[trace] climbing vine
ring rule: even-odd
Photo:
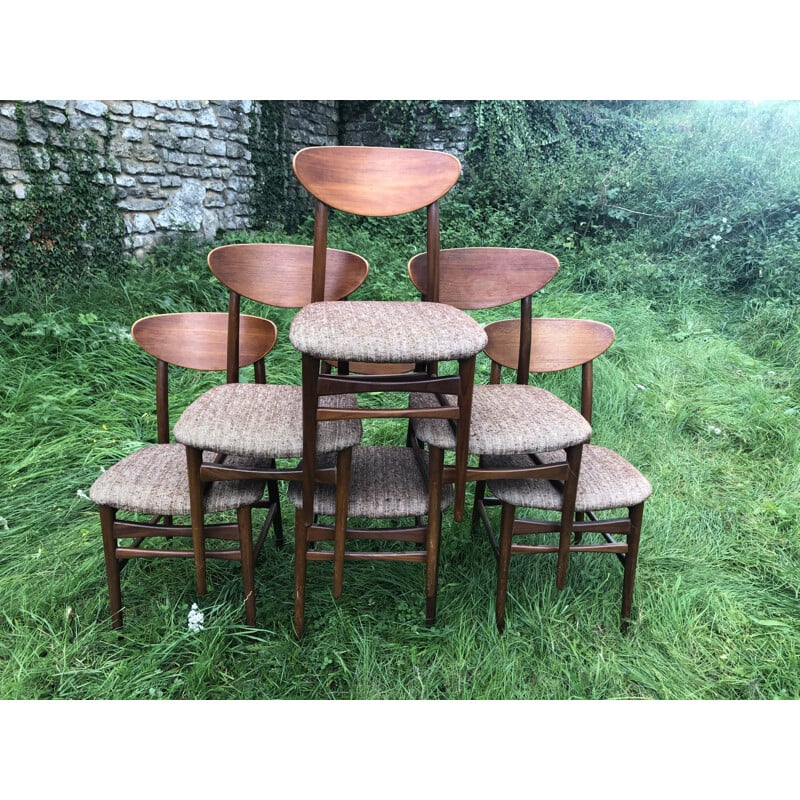
[[[51,289],[66,281],[74,281],[101,270],[113,274],[123,266],[124,223],[116,207],[115,187],[109,173],[108,157],[111,126],[107,119],[105,132],[97,139],[87,133],[71,133],[68,121],[58,126],[51,122],[43,104],[37,104],[35,113],[44,133],[44,141],[35,144],[29,130],[23,103],[16,105],[17,142],[21,165],[27,177],[24,197],[15,197],[7,185],[0,186],[0,266],[7,281],[11,276],[19,283],[40,283]]]
[[[264,230],[279,227],[291,232],[295,230],[300,219],[306,209],[301,205],[297,193],[290,190],[292,184],[291,163],[287,156],[285,124],[285,101],[259,101],[254,103],[250,112],[249,143],[254,171],[253,188],[251,199],[252,217],[252,228]]]

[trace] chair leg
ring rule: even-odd
[[[440,448],[429,447],[428,511],[426,543],[426,623],[429,627],[435,623],[437,602],[439,549],[441,536],[441,500],[444,454]]]
[[[278,482],[274,480],[267,481],[268,498],[271,506],[275,509],[272,521],[276,545],[280,550],[284,545],[284,539],[280,503]]]
[[[516,507],[503,502],[501,514],[499,551],[497,563],[496,612],[496,624],[499,632],[503,633],[505,626],[505,611],[513,532]]]
[[[246,624],[252,627],[256,625],[256,606],[252,528],[252,510],[250,506],[245,506],[237,509],[237,516],[242,577],[245,600]]]
[[[192,535],[196,577],[196,586],[198,595],[205,595],[207,591],[205,556],[204,507],[204,488],[200,476],[200,471],[202,460],[202,450],[186,445],[187,465],[189,482]]]
[[[564,483],[559,536],[559,544],[556,579],[556,585],[559,590],[563,589],[565,584],[570,552],[577,489],[582,451],[582,443],[567,449],[567,460],[569,468],[568,476]]]
[[[630,530],[627,537],[628,550],[625,556],[623,578],[622,617],[621,629],[624,634],[627,630],[631,612],[635,577],[644,503],[640,503],[633,507],[629,508]]]
[[[114,537],[114,529],[116,514],[116,510],[107,506],[100,506],[101,528],[104,550],[105,564],[112,624],[112,628],[121,629],[123,624],[122,613],[120,578],[120,568],[116,553],[116,541]]]
[[[455,522],[463,521],[466,489],[466,473],[469,454],[469,436],[472,402],[472,390],[475,372],[475,356],[459,362],[460,392],[458,398],[459,417],[456,427],[456,438],[455,461],[456,469],[453,514]]]
[[[295,588],[294,611],[294,629],[296,638],[300,639],[303,635],[304,625],[304,610],[307,558],[307,529],[304,519],[304,514],[298,509],[295,516]]]
[[[473,535],[477,534],[482,523],[481,512],[481,507],[485,493],[486,484],[485,481],[476,481],[474,489],[474,496],[473,509],[471,523],[471,531]]]
[[[352,448],[347,448],[337,453],[336,472],[335,503],[334,538],[334,585],[333,592],[334,598],[340,598],[343,590],[343,573],[344,567],[347,524],[352,461]]]

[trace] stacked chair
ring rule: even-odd
[[[157,443],[141,448],[103,472],[91,487],[89,496],[99,506],[112,624],[116,628],[122,628],[121,569],[132,558],[192,558],[206,543],[194,539],[192,548],[179,548],[172,542],[156,548],[152,540],[193,537],[192,526],[177,523],[175,517],[188,517],[191,511],[190,492],[184,446],[170,442],[169,395],[169,365],[204,371],[226,371],[237,376],[240,368],[254,364],[256,380],[264,380],[264,357],[274,346],[277,333],[273,322],[252,316],[241,316],[240,343],[233,370],[229,369],[227,344],[228,314],[192,312],[152,316],[141,319],[132,326],[132,337],[141,348],[156,358],[156,391]],[[255,550],[252,542],[251,509],[260,503],[264,492],[264,482],[235,482],[213,484],[202,499],[198,511],[200,517],[221,512],[236,512],[236,522],[209,524],[202,528],[205,537],[237,544],[234,548],[209,550],[208,557],[241,560],[247,622],[255,624],[254,561],[261,549],[272,515],[268,516]],[[230,466],[248,467],[248,460],[238,457],[224,458]],[[209,464],[224,460],[219,452],[207,452],[203,456]]]
[[[293,494],[297,509],[295,532],[295,633],[303,633],[307,560],[322,559],[333,561],[335,597],[341,593],[344,560],[381,559],[420,561],[426,564],[426,622],[431,625],[435,619],[441,507],[450,501],[442,489],[443,453],[434,445],[425,455],[410,448],[363,447],[341,456],[334,465],[319,452],[316,430],[330,420],[429,417],[454,421],[454,516],[460,520],[464,510],[472,390],[476,356],[488,341],[481,327],[465,312],[439,300],[439,202],[460,176],[460,163],[451,155],[437,151],[366,147],[312,147],[297,152],[293,164],[296,177],[314,199],[315,218],[312,302],[299,311],[290,327],[290,340],[302,355],[303,425],[303,492]],[[426,209],[427,292],[423,302],[370,300],[335,303],[325,301],[329,209],[354,215],[388,217]],[[412,391],[429,393],[433,401],[410,408],[406,402],[379,408],[329,406],[324,400],[367,392],[406,393]],[[397,529],[354,529],[347,524],[349,515],[383,518],[413,516],[424,524]],[[417,550],[347,549],[347,542],[365,538],[416,543]],[[439,362],[457,363],[457,374],[439,376]],[[362,366],[412,364],[411,372]],[[320,524],[316,516],[333,512],[334,526]],[[333,550],[315,547],[319,540],[333,540]],[[439,403],[437,394],[453,396],[453,405]],[[349,370],[354,363],[362,365],[360,373]],[[325,366],[339,364],[335,373]]]
[[[575,519],[571,527],[575,535],[568,552],[603,552],[616,554],[623,563],[622,630],[626,632],[630,615],[644,502],[652,494],[652,487],[636,468],[615,452],[599,445],[587,444],[583,447],[582,461],[574,505]],[[515,554],[558,552],[562,557],[563,541],[558,545],[514,543],[514,538],[534,534],[544,534],[564,529],[551,521],[515,518],[516,508],[523,508],[562,513],[567,504],[564,485],[538,480],[512,480],[497,473],[502,470],[525,470],[535,464],[547,467],[563,459],[564,453],[534,449],[527,454],[509,455],[490,454],[482,458],[482,464],[492,475],[487,484],[492,496],[486,498],[482,482],[476,487],[475,518],[482,520],[498,557],[498,575],[496,599],[496,622],[501,632],[504,627],[510,555]],[[515,370],[519,381],[529,372],[546,373],[581,367],[581,414],[590,424],[592,420],[593,390],[593,360],[608,349],[616,336],[611,326],[591,320],[537,318],[521,325],[511,318],[486,326],[489,342],[486,351],[492,361],[491,385],[500,385],[502,367]],[[493,530],[486,507],[498,504],[502,506],[499,536]],[[626,508],[626,515],[601,518],[595,513]],[[598,534],[599,542],[583,543],[584,533]]]
[[[583,446],[591,436],[590,423],[567,403],[546,390],[528,385],[528,369],[519,369],[516,383],[479,385],[474,387],[468,452],[478,457],[478,465],[467,467],[467,478],[481,483],[487,480],[505,478],[512,482],[527,478],[536,485],[558,480],[562,486],[560,520],[556,526],[559,536],[556,582],[559,590],[565,585],[575,502]],[[551,280],[559,268],[558,260],[551,254],[538,250],[510,248],[464,248],[440,251],[440,300],[460,308],[485,309],[520,302],[520,317],[512,323],[519,336],[514,365],[527,365],[531,346],[532,296]],[[448,420],[414,419],[412,423],[412,443],[454,451],[457,441]],[[410,277],[424,297],[429,290],[426,275],[427,256],[422,252],[409,261]],[[488,460],[494,457],[504,458],[540,452],[557,454],[545,463]],[[409,403],[414,408],[427,405],[437,398],[412,392]],[[455,401],[452,395],[438,398],[448,407]]]
[[[236,383],[232,381],[211,389],[188,406],[173,427],[175,439],[185,445],[191,501],[191,516],[196,546],[195,559],[198,594],[206,593],[203,498],[208,488],[221,482],[298,480],[303,476],[296,464],[303,454],[302,388],[297,385]],[[210,270],[229,290],[228,362],[234,362],[241,347],[241,297],[278,308],[298,308],[311,300],[311,271],[313,250],[311,246],[255,243],[227,245],[214,249],[208,256]],[[368,272],[368,264],[360,255],[332,249],[325,254],[331,265],[324,288],[324,297],[332,302],[345,298],[363,282]],[[317,449],[325,454],[347,451],[360,441],[362,431],[359,419],[345,419],[319,425]],[[208,460],[203,454],[209,451],[221,452],[237,458],[237,462]],[[331,405],[355,408],[353,399],[333,397],[329,401]],[[278,459],[291,460],[293,464],[281,466],[276,463]],[[277,491],[272,498],[279,519]]]
[[[462,167],[454,156],[435,150],[339,146],[304,148],[294,156],[293,171],[315,205],[313,245],[239,244],[215,248],[208,256],[209,269],[229,291],[228,313],[163,315],[142,319],[133,326],[134,340],[157,359],[158,444],[143,448],[105,472],[92,486],[91,497],[99,505],[113,624],[121,627],[120,567],[129,558],[171,556],[194,558],[197,594],[207,592],[206,558],[241,560],[247,624],[255,624],[254,562],[272,525],[278,546],[283,545],[279,482],[288,481],[288,496],[295,509],[294,631],[299,638],[304,632],[308,562],[331,561],[334,598],[342,596],[346,562],[386,560],[423,563],[425,570],[425,620],[435,623],[442,512],[451,507],[456,521],[464,519],[467,483],[475,483],[473,527],[484,526],[497,558],[496,624],[503,632],[511,554],[556,553],[555,586],[563,589],[572,552],[613,552],[623,561],[623,631],[630,615],[643,506],[653,489],[644,477],[614,451],[592,444],[592,361],[611,345],[615,332],[607,325],[587,320],[533,318],[533,298],[560,269],[554,255],[534,249],[483,247],[441,249],[438,204],[458,181]],[[425,211],[425,249],[408,262],[408,276],[420,295],[419,301],[357,300],[349,296],[365,282],[370,267],[359,254],[327,247],[331,212],[366,217],[392,217]],[[264,358],[277,340],[273,322],[242,313],[242,301],[295,311],[288,338],[300,355],[301,384],[267,383]],[[166,365],[226,372],[226,379],[197,398],[179,415],[170,444]],[[581,366],[581,411],[550,392],[529,383],[531,373],[569,370]],[[404,421],[405,446],[362,445],[363,422],[369,419]],[[519,316],[481,326],[467,311],[497,309],[519,303]],[[142,546],[154,536],[191,537],[192,548]],[[484,351],[491,361],[490,383],[475,385],[476,357]],[[258,541],[253,545],[252,508],[268,509]],[[208,514],[236,511],[236,523],[209,523]],[[519,508],[547,511],[543,519],[517,518]],[[530,534],[556,534],[557,542],[531,544]],[[254,366],[255,383],[240,383],[240,369]],[[122,510],[149,517],[147,522],[116,519]],[[489,508],[501,506],[499,530],[494,529]],[[213,538],[236,543],[235,548],[208,547]],[[379,402],[359,403],[363,393],[378,394]],[[627,514],[601,518],[599,513],[625,508]],[[503,369],[513,370],[513,382],[502,382]],[[191,525],[176,525],[174,518],[189,516]],[[584,535],[601,536],[601,542],[583,542]]]

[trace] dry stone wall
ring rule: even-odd
[[[289,173],[292,154],[304,146],[337,144],[398,145],[403,130],[379,113],[377,101],[121,100],[49,100],[23,103],[29,138],[35,147],[58,140],[51,132],[62,130],[94,136],[99,143],[103,177],[116,186],[118,207],[125,221],[128,249],[139,257],[168,235],[189,230],[211,240],[220,231],[247,230],[252,223],[255,170],[250,138],[251,114],[255,103],[278,103],[283,117],[283,155]],[[443,111],[435,121],[423,121],[416,132],[415,146],[429,146],[463,156],[469,134],[464,102],[440,103]],[[0,176],[18,199],[25,197],[28,179],[22,167],[17,142],[16,101],[0,101]]]

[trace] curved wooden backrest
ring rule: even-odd
[[[275,307],[298,308],[308,304],[311,299],[313,256],[314,246],[265,243],[245,243],[219,246],[209,253],[208,262],[211,272],[226,286],[241,296]],[[369,268],[367,261],[357,254],[328,248],[325,281],[325,300],[338,300],[350,294],[365,281]]]
[[[559,318],[535,318],[531,322],[530,372],[553,372],[581,365],[589,362],[607,350],[613,342],[615,335],[613,328],[607,324],[590,320]],[[506,367],[516,369],[519,357],[520,319],[508,319],[488,324],[485,328],[489,341],[484,351],[495,362]]]
[[[158,359],[167,363],[195,370],[224,371],[227,367],[228,314],[223,312],[187,312],[151,316],[140,319],[132,327],[132,337],[141,348]],[[240,335],[239,366],[244,367],[254,363],[265,356],[273,347],[277,338],[277,328],[272,321],[243,314],[240,318]]]
[[[405,213],[428,206],[443,197],[459,179],[462,165],[455,156],[439,151],[399,148],[376,147],[323,146],[305,148],[296,153],[293,160],[293,169],[299,181],[313,197],[332,208],[362,216],[391,216]]]
[[[480,309],[500,306],[521,299],[539,290],[553,278],[560,266],[557,257],[544,251],[518,248],[471,247],[467,248],[444,249],[439,252],[439,301],[464,309]],[[408,270],[411,280],[424,297],[427,292],[427,253],[419,253],[408,261]]]

